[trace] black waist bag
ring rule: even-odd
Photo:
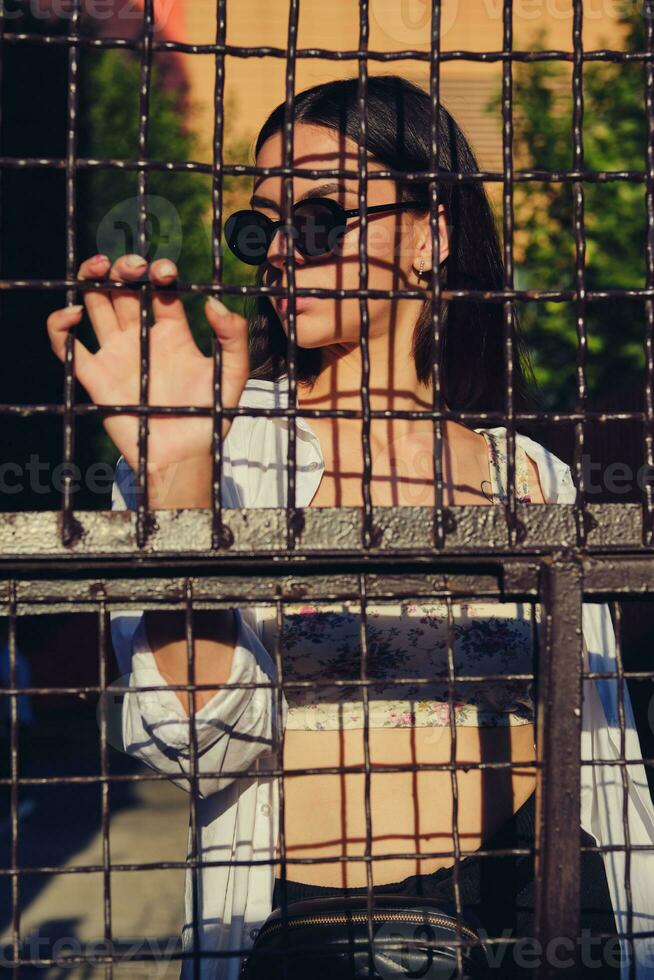
[[[484,945],[477,931],[481,924],[464,911],[460,918],[461,931],[457,934],[455,908],[441,902],[390,895],[375,895],[373,899],[372,924],[372,949],[369,942],[367,897],[312,899],[288,904],[285,925],[281,908],[274,910],[259,931],[251,951],[243,963],[242,980],[336,980],[419,978],[423,980],[448,980],[457,976],[456,940],[460,938],[463,972],[458,976],[471,980],[487,976],[487,960]]]

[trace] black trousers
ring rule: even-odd
[[[597,852],[581,852],[580,883],[580,933],[575,951],[564,944],[554,944],[549,951],[541,950],[536,942],[534,922],[535,902],[534,855],[478,856],[471,854],[460,861],[459,885],[463,910],[469,910],[481,923],[487,935],[491,954],[491,976],[520,979],[534,976],[533,967],[541,955],[563,968],[574,955],[577,963],[576,976],[582,978],[612,978],[620,980],[620,949],[602,855]],[[454,904],[454,889],[452,867],[439,869],[432,874],[411,876],[401,882],[377,886],[372,890],[376,894],[391,894],[431,898]],[[526,847],[533,847],[535,836],[535,792],[502,827],[484,842],[484,850]],[[290,902],[313,898],[342,897],[366,894],[366,888],[343,889],[310,885],[286,880],[286,901]],[[274,908],[282,904],[281,883],[276,878],[273,899]],[[581,829],[581,844],[594,845],[593,839]],[[508,938],[517,940],[513,943],[496,942]]]

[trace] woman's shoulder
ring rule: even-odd
[[[516,431],[516,447],[526,454],[533,474],[534,467],[542,490],[544,501],[548,503],[573,503],[576,497],[577,491],[573,481],[570,466],[545,446],[523,433]],[[499,440],[503,446],[506,442],[507,430],[506,426],[498,426],[484,430]]]
[[[244,386],[239,403],[239,407],[284,408],[288,406],[288,377],[285,375],[276,379],[249,378]]]
[[[247,506],[253,498],[261,476],[261,462],[270,455],[280,452],[279,440],[271,438],[270,427],[276,424],[271,416],[246,414],[233,417],[227,436],[223,441],[223,482],[226,506]],[[237,407],[263,409],[284,408],[288,406],[288,379],[285,375],[277,380],[250,378],[246,381]],[[112,492],[112,509],[136,509],[136,475],[122,454],[115,465]]]

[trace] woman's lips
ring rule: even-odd
[[[296,297],[295,302],[295,309],[297,314],[298,314],[305,310],[312,302],[314,298],[312,297]],[[282,315],[286,315],[288,307],[288,300],[284,297],[277,297],[275,301],[278,309]]]

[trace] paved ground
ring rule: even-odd
[[[104,927],[101,873],[22,874],[20,885],[22,955],[56,959],[58,966],[21,968],[20,980],[106,980],[105,966],[63,966],[65,954],[103,952]],[[114,967],[113,977],[178,980],[180,963],[169,958],[177,947],[182,920],[184,868],[143,872],[113,872],[111,878],[113,948],[133,960]],[[84,785],[40,786],[25,788],[20,795],[19,861],[21,867],[61,866],[71,868],[102,863],[100,791],[97,783]],[[185,859],[189,795],[170,782],[165,781],[113,785],[111,795],[110,846],[112,863],[151,862]],[[41,721],[39,734],[21,746],[21,775],[97,775],[97,726],[89,711]],[[11,937],[11,892],[7,876],[0,878],[0,967],[6,967]],[[0,803],[0,865],[5,869],[11,864],[7,798],[4,788]],[[111,750],[111,764],[113,772],[149,772],[137,762]],[[6,775],[8,762],[7,743],[0,743],[1,773]],[[135,956],[156,954],[155,962],[136,962]]]

